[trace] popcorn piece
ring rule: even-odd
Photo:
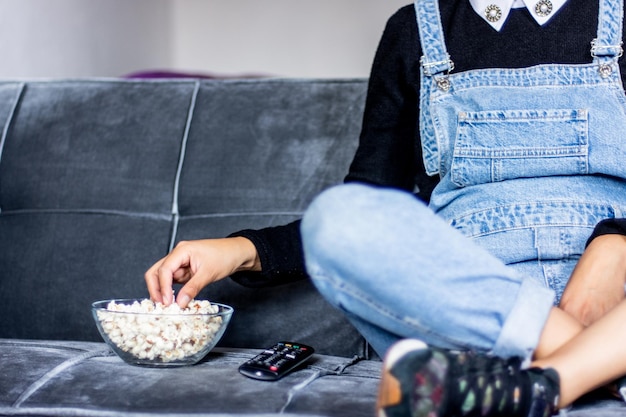
[[[178,305],[174,303],[168,306],[146,299],[129,305],[121,304],[111,301],[107,306],[106,311],[97,311],[103,329],[113,343],[120,349],[131,354],[140,359],[157,359],[163,362],[183,359],[199,352],[212,340],[221,327],[222,317],[213,315],[219,312],[219,307],[205,300],[200,301],[192,300],[185,309],[181,309]],[[116,314],[117,312],[133,313],[135,314]],[[199,315],[192,317],[188,315]]]

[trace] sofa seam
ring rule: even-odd
[[[302,391],[314,382],[326,376],[338,376],[343,375],[346,369],[355,365],[365,359],[357,355],[356,355],[351,358],[345,358],[349,359],[343,363],[339,364],[332,370],[314,365],[306,367],[314,373],[303,381],[290,388],[285,403],[281,408],[278,414],[283,414],[288,411],[288,407],[292,404],[298,393]]]
[[[9,130],[13,122],[14,117],[18,106],[22,99],[23,93],[25,89],[25,83],[16,83],[17,89],[14,99],[13,105],[5,121],[2,131],[0,135],[0,163],[2,162],[2,158],[5,145]],[[2,208],[0,205],[0,212],[2,212]]]
[[[18,106],[21,100],[25,87],[25,83],[17,83],[17,91],[15,95],[13,104],[11,109],[5,121],[0,139],[0,161],[1,163],[4,147],[8,133]]]
[[[51,350],[56,350],[65,352],[70,351],[81,353],[93,352],[93,348],[87,347],[78,347],[65,344],[60,340],[29,340],[5,338],[0,338],[0,345],[4,346],[13,347],[41,348]]]
[[[290,388],[284,405],[280,408],[279,414],[284,414],[287,410],[287,409],[292,403],[293,399],[297,396],[298,392],[303,390],[316,380],[321,377],[321,371],[316,371],[310,376],[306,379]]]
[[[173,249],[178,232],[178,226],[180,217],[179,208],[179,202],[180,180],[185,160],[188,140],[199,91],[200,87],[200,82],[196,80],[194,84],[194,89],[192,93],[183,136],[181,139],[181,144],[176,174],[174,184],[172,207],[172,228],[169,246],[169,252]]]
[[[100,350],[90,351],[76,356],[63,362],[47,372],[37,380],[31,384],[29,386],[15,401],[12,405],[13,408],[20,408],[22,404],[23,404],[48,382],[64,371],[84,361],[94,357],[103,356],[111,356],[113,353],[108,349],[104,350]]]
[[[280,211],[252,212],[246,212],[242,211],[240,212],[225,212],[207,213],[199,214],[183,215],[179,217],[182,219],[191,220],[211,218],[224,218],[229,217],[252,216],[302,216],[303,211]]]
[[[89,209],[20,209],[18,210],[8,210],[1,212],[3,216],[14,215],[41,214],[78,214],[99,215],[114,216],[138,218],[143,218],[155,220],[161,220],[170,221],[171,215],[169,214],[163,214],[144,212],[136,212],[117,210]]]
[[[263,83],[267,84],[302,83],[325,84],[329,85],[340,84],[361,84],[368,81],[370,77],[364,76],[348,76],[335,78],[317,77],[285,77],[281,76],[260,78],[207,79],[203,78],[159,78],[161,79],[105,77],[92,76],[90,77],[67,77],[63,78],[15,77],[16,82],[32,84],[43,84],[54,82],[57,84],[84,84],[88,83],[95,84],[101,83],[120,84],[183,84],[183,85],[196,83],[207,84],[244,84]]]

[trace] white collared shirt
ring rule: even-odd
[[[470,3],[475,11],[480,16],[497,31],[500,31],[512,9],[526,7],[532,16],[539,25],[543,25],[550,20],[565,3],[568,0],[470,0]]]

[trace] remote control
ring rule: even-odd
[[[312,347],[298,343],[288,342],[278,342],[278,343],[259,354],[242,364],[239,368],[239,372],[248,377],[261,380],[272,381],[277,380],[307,360],[315,352]]]

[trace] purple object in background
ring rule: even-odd
[[[123,78],[134,79],[153,79],[157,78],[164,79],[242,79],[254,79],[271,77],[267,74],[250,73],[234,74],[220,74],[206,73],[184,72],[164,70],[146,70],[142,71],[134,72],[123,76]]]

